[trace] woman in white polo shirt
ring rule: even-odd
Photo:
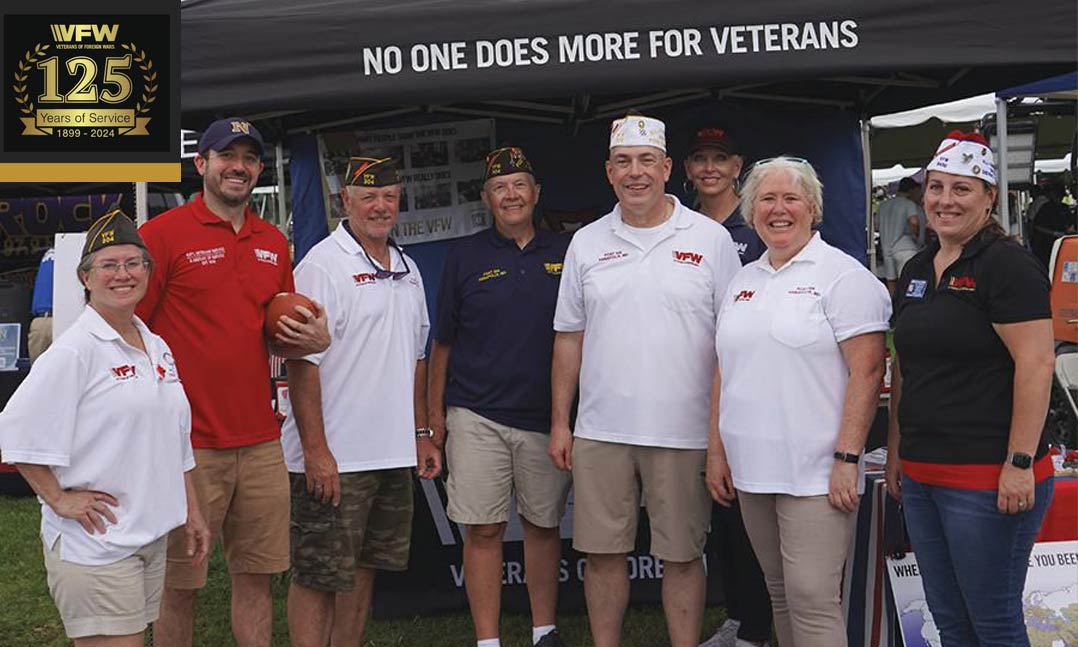
[[[716,500],[739,499],[747,532],[768,582],[779,644],[800,647],[845,647],[847,641],[840,599],[841,577],[863,482],[859,458],[876,409],[884,364],[884,334],[888,327],[890,305],[886,288],[859,262],[823,241],[813,227],[822,221],[822,185],[810,163],[783,156],[755,164],[742,189],[742,211],[768,248],[764,254],[733,277],[720,312],[716,340],[719,365],[719,423],[709,442],[707,481]]]
[[[78,271],[89,304],[73,325],[41,356],[0,415],[0,446],[5,462],[14,463],[42,502],[42,537],[48,585],[68,635],[78,647],[142,647],[145,627],[157,618],[164,577],[166,534],[186,522],[189,555],[197,563],[208,556],[209,532],[198,511],[187,471],[195,467],[190,438],[190,409],[168,345],[133,314],[145,292],[152,262],[132,220],[116,209],[91,225]]]

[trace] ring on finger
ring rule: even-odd
[[[1026,504],[1025,501],[1019,501],[1018,504],[1018,506],[1020,509],[1025,508]]]

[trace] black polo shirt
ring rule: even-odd
[[[467,408],[495,422],[526,430],[547,433],[550,427],[551,365],[554,334],[553,319],[564,258],[569,242],[569,237],[542,230],[522,249],[492,228],[458,240],[448,250],[440,286],[434,326],[434,337],[438,342],[451,345],[445,399],[447,405]]]
[[[1048,276],[1033,256],[1018,244],[984,228],[964,248],[959,258],[945,270],[938,283],[934,279],[933,259],[940,246],[935,241],[907,262],[896,286],[893,311],[894,339],[900,362],[902,389],[899,410],[901,459],[932,463],[965,464],[1002,464],[1006,457],[1013,403],[1014,362],[992,325],[1014,323],[1051,317]],[[1037,452],[1041,456],[1046,450],[1043,438]]]
[[[731,235],[738,253],[741,264],[745,265],[758,259],[767,248],[753,228],[748,225],[742,216],[738,206],[722,223]]]

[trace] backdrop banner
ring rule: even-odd
[[[391,236],[398,244],[412,244],[461,237],[488,227],[491,223],[489,215],[480,198],[484,178],[486,154],[493,148],[494,122],[491,118],[378,130],[328,133],[322,134],[324,158],[321,165],[330,194],[330,218],[335,221],[344,216],[339,195],[341,178],[350,156],[391,157],[398,159],[403,191],[399,218]]]

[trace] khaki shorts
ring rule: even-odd
[[[403,572],[408,564],[413,513],[413,476],[411,467],[385,470],[340,474],[341,498],[339,506],[320,502],[307,492],[305,474],[291,473],[291,516],[290,529],[292,556],[292,578],[294,582],[313,590],[339,592],[353,590],[357,567]]]
[[[53,340],[53,316],[40,316],[32,319],[30,325],[28,333],[28,356],[31,361],[35,361],[51,344]]]
[[[208,525],[214,541],[221,537],[229,573],[271,574],[285,571],[289,568],[288,517],[284,514],[289,502],[289,484],[280,441],[275,440],[246,447],[225,449],[194,449],[196,468],[191,472],[202,514]],[[176,589],[199,589],[206,585],[209,559],[200,566],[192,566],[186,552],[184,531],[182,526],[169,534],[166,586]]]
[[[585,553],[608,554],[628,553],[634,549],[641,501],[648,512],[651,532],[651,554],[666,561],[689,562],[702,556],[707,533],[711,503],[705,481],[706,451],[640,446],[580,439],[575,439],[572,451],[572,469],[574,485],[574,549]]]
[[[518,512],[526,520],[538,527],[551,528],[558,526],[564,514],[571,478],[568,473],[557,469],[547,454],[549,438],[547,434],[521,430],[494,422],[464,408],[450,407],[447,412],[448,439],[446,444],[448,517],[455,522],[465,524],[496,524],[508,521],[510,495],[515,491]]]
[[[72,639],[93,636],[121,636],[139,633],[158,618],[165,571],[166,538],[162,537],[121,560],[107,565],[84,565],[63,561],[60,556],[61,539],[57,540],[52,548],[43,549],[49,591],[59,611],[67,636]]]
[[[896,280],[901,274],[903,267],[911,258],[917,254],[917,250],[908,250],[883,255],[883,264],[884,278],[888,280]]]

